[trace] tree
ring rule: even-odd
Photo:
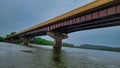
[[[11,32],[10,36],[11,35],[13,35],[17,33],[15,32]]]
[[[0,41],[3,42],[5,41],[5,38],[0,36]]]
[[[6,35],[6,37],[8,37],[12,35],[16,34],[16,32],[11,32],[11,33]]]

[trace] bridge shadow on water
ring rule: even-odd
[[[52,60],[52,65],[56,68],[67,68],[66,65],[66,64],[63,58],[64,54],[63,56],[62,51],[61,49],[53,49],[52,59],[51,62]]]
[[[38,65],[41,64],[41,60],[42,60],[40,57],[44,58],[46,61],[42,61],[48,63],[48,67],[53,68],[69,68],[66,66],[67,64],[65,61],[65,55],[62,49],[56,49],[52,48],[54,49],[48,48],[49,49],[46,48],[38,47],[30,45],[26,47],[32,48],[37,50],[35,52],[33,51],[28,51],[30,50],[24,51],[23,49],[23,52],[31,53],[36,55],[38,60],[36,61],[40,61],[36,64]],[[49,61],[49,59],[50,59],[50,60]],[[39,64],[39,62],[40,62],[40,63]]]

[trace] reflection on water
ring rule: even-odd
[[[53,61],[55,61],[57,63],[61,62],[61,50],[59,49],[53,49]]]
[[[59,68],[66,68],[65,64],[61,56],[61,49],[53,49],[52,58],[51,62],[52,61],[53,62],[53,66],[56,68],[56,67]],[[62,56],[63,56],[63,55],[62,54]]]

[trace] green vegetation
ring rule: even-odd
[[[4,37],[0,37],[0,42],[5,42],[5,38]]]
[[[53,45],[53,41],[48,40],[41,38],[34,38],[30,40],[30,43],[33,43],[43,45]],[[63,42],[62,45],[62,46],[67,47],[73,47],[73,44],[71,44]]]
[[[16,32],[12,32],[9,34],[5,36],[8,37],[12,35],[16,34]]]
[[[53,42],[42,38],[34,38],[30,40],[30,43],[34,43],[44,45],[53,45]]]
[[[33,43],[43,45],[53,45],[54,42],[52,41],[41,38],[33,38],[28,40],[30,41],[28,42]],[[17,39],[15,40],[11,40],[10,42],[18,44],[23,44],[23,41],[25,40],[21,39]],[[73,47],[73,44],[71,44],[63,42],[62,45],[62,46],[69,47]],[[12,35],[16,34],[16,32],[12,32],[9,34],[5,36],[8,37]],[[3,42],[5,41],[5,38],[4,37],[0,37],[0,41]],[[8,40],[8,42],[9,42],[9,41]]]
[[[19,44],[23,44],[23,40],[21,39],[15,41],[17,42],[15,43]]]
[[[75,45],[63,42],[62,45],[62,46],[67,47],[73,47]]]
[[[112,51],[120,52],[120,48],[116,47],[110,47],[106,46],[94,45],[86,44],[85,44],[78,46],[74,46],[75,48],[79,48],[88,49],[99,50]]]

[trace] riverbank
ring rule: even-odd
[[[29,39],[29,43],[31,43],[41,45],[51,46],[55,43],[53,41],[44,39],[39,37],[35,37],[37,38],[33,38]],[[24,40],[22,39],[18,39],[11,41],[16,44],[23,44]],[[75,45],[67,43],[66,42],[62,42],[62,46],[67,47],[73,47]],[[9,40],[7,41],[5,39],[5,37],[0,37],[0,40],[1,42],[9,42]]]
[[[67,43],[63,42],[62,45],[64,47],[68,47],[77,48],[86,49],[99,50],[112,51],[120,52],[120,48],[116,47],[117,48],[113,47],[104,46],[96,45],[84,44],[79,46],[75,46],[72,44]],[[53,46],[53,43],[55,42],[41,38],[31,38],[33,39],[29,39],[29,42],[33,44],[42,45],[49,46]],[[19,39],[14,41],[16,41],[16,44],[23,44],[23,42],[24,40]],[[0,37],[0,41],[2,42],[6,42],[5,38],[4,37]]]
[[[84,44],[79,46],[74,46],[74,48],[89,49],[95,50],[99,50],[110,51],[120,52],[120,47],[112,47],[106,46],[96,45]]]

